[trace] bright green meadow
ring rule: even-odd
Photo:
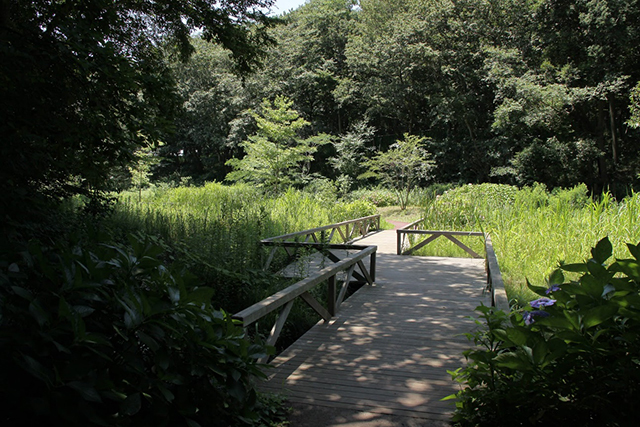
[[[484,231],[491,235],[510,299],[521,303],[534,297],[525,285],[527,281],[543,287],[549,274],[561,262],[571,263],[583,261],[592,246],[607,235],[614,246],[614,255],[623,256],[627,244],[640,242],[640,228],[637,223],[640,212],[640,195],[633,193],[621,200],[615,200],[608,192],[592,199],[585,185],[550,192],[542,185],[523,188],[494,184],[460,186],[438,195],[420,189],[412,199],[424,206],[425,230]],[[370,191],[360,190],[349,195],[350,202],[337,201],[330,193],[314,194],[292,189],[276,197],[266,195],[254,187],[240,184],[228,186],[217,183],[209,183],[201,187],[157,188],[142,192],[120,193],[113,221],[126,230],[140,230],[162,236],[165,240],[186,245],[188,252],[233,273],[260,269],[265,255],[259,244],[260,239],[377,213],[374,204],[388,206],[390,194],[379,188]],[[446,239],[439,239],[418,251],[417,255],[469,256]],[[483,241],[475,236],[460,239],[479,253],[483,252]],[[381,194],[385,194],[384,203],[375,203]]]
[[[614,256],[624,257],[627,251],[626,243],[637,244],[640,240],[640,227],[637,222],[640,215],[640,194],[633,193],[621,200],[615,200],[608,192],[592,199],[585,185],[549,192],[541,185],[519,189],[513,186],[492,184],[463,186],[446,192],[427,204],[424,228],[433,230],[482,231],[490,234],[498,259],[509,297],[512,301],[521,303],[537,297],[526,288],[526,281],[538,286],[545,286],[546,277],[562,262],[567,263],[581,262],[590,255],[590,248],[607,235],[613,246]],[[441,238],[419,251],[419,255],[467,256],[464,252],[451,243]],[[482,254],[482,239],[470,237],[460,240]]]

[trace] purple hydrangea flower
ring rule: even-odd
[[[523,314],[523,318],[525,322],[526,325],[530,325],[535,322],[534,316],[544,317],[548,317],[549,313],[539,310],[535,310],[533,311],[525,311]]]
[[[530,302],[531,307],[536,308],[546,307],[554,305],[556,301],[556,300],[551,299],[544,297]]]
[[[545,294],[549,295],[550,293],[558,291],[561,289],[559,285],[557,284],[555,284],[551,286],[545,291]]]

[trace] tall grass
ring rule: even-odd
[[[253,187],[246,185],[225,186],[218,183],[209,183],[201,187],[158,188],[145,191],[120,194],[115,210],[110,219],[112,229],[122,232],[140,231],[161,237],[166,243],[176,262],[185,264],[189,271],[197,276],[200,283],[214,289],[214,305],[233,313],[261,300],[290,284],[290,281],[261,270],[267,251],[258,243],[264,238],[370,215],[376,213],[375,206],[362,200],[349,203],[329,202],[324,198],[292,189],[277,197],[268,197]],[[279,342],[283,347],[294,340],[318,320],[318,315],[303,304],[295,304]],[[270,316],[254,326],[261,332],[268,333],[275,316]]]
[[[640,240],[640,227],[637,222],[640,211],[640,194],[634,193],[617,202],[608,192],[595,199],[589,197],[586,186],[582,185],[571,189],[549,192],[541,185],[521,189],[505,185],[483,184],[465,186],[445,193],[428,206],[425,213],[425,228],[433,229],[482,231],[490,233],[497,254],[509,297],[513,299],[527,300],[532,297],[526,286],[526,280],[543,287],[550,272],[561,262],[571,263],[581,261],[590,256],[589,251],[601,238],[608,236],[614,246],[614,254],[622,258],[626,252],[626,243],[637,244]],[[421,251],[421,255],[467,256],[461,250],[440,239]],[[476,238],[469,241],[469,245],[477,251],[482,251],[482,242]]]
[[[262,262],[259,241],[264,238],[315,227],[375,213],[375,206],[364,202],[340,203],[325,203],[308,194],[292,189],[277,197],[268,197],[253,187],[246,185],[227,186],[217,183],[209,183],[201,187],[184,187],[147,190],[141,196],[137,193],[122,193],[119,198],[112,221],[125,230],[140,230],[159,235],[169,242],[181,242],[207,260],[232,271],[260,268]]]

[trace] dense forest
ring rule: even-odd
[[[302,185],[320,176],[335,180],[346,190],[376,181],[362,176],[366,160],[387,149],[406,134],[420,138],[433,163],[421,183],[499,183],[527,185],[537,182],[552,188],[585,184],[597,194],[606,188],[622,194],[631,186],[637,186],[640,169],[638,111],[640,84],[640,6],[636,0],[506,1],[468,0],[314,0],[276,18],[266,16],[268,0],[208,11],[205,6],[177,7],[164,2],[143,4],[132,15],[121,14],[131,6],[113,7],[97,0],[83,4],[48,2],[17,5],[3,1],[2,169],[2,178],[11,188],[7,198],[29,203],[34,192],[54,199],[80,193],[96,199],[101,192],[145,185],[150,181],[189,182],[223,181],[247,152],[251,136],[273,141],[273,135],[260,134],[258,119],[267,105],[300,119],[277,144],[286,151],[304,141],[292,163],[300,171],[290,176],[289,184]],[[280,115],[280,124],[288,126],[293,118]]]
[[[488,182],[528,185],[538,181],[551,188],[586,183],[591,190],[618,189],[637,184],[640,171],[639,134],[630,120],[630,94],[640,79],[640,7],[636,1],[611,1],[361,0],[314,0],[281,17],[281,23],[267,33],[275,41],[263,59],[263,67],[246,78],[235,77],[231,60],[221,48],[195,40],[196,52],[191,62],[171,64],[183,108],[174,123],[176,132],[165,140],[157,176],[190,177],[196,182],[225,179],[230,169],[224,164],[228,159],[245,155],[241,144],[256,128],[248,109],[259,109],[263,99],[287,98],[310,125],[301,130],[303,136],[327,133],[334,143],[318,147],[310,171],[333,179],[346,175],[357,184],[361,169],[341,170],[335,162],[345,158],[364,158],[386,148],[405,133],[427,137],[425,145],[436,163],[429,177],[435,182],[471,183]]]

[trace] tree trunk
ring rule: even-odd
[[[598,123],[597,122],[598,130],[598,137],[597,139],[598,147],[601,152],[598,158],[599,180],[601,188],[597,189],[599,193],[607,186],[609,181],[605,155],[606,151],[606,140],[605,135],[606,129],[605,120],[605,106],[603,102],[598,101],[597,107]]]
[[[614,164],[617,164],[618,158],[617,136],[616,131],[615,115],[614,100],[613,95],[609,94],[607,98],[608,98],[609,115],[610,123],[611,140],[612,154]]]

